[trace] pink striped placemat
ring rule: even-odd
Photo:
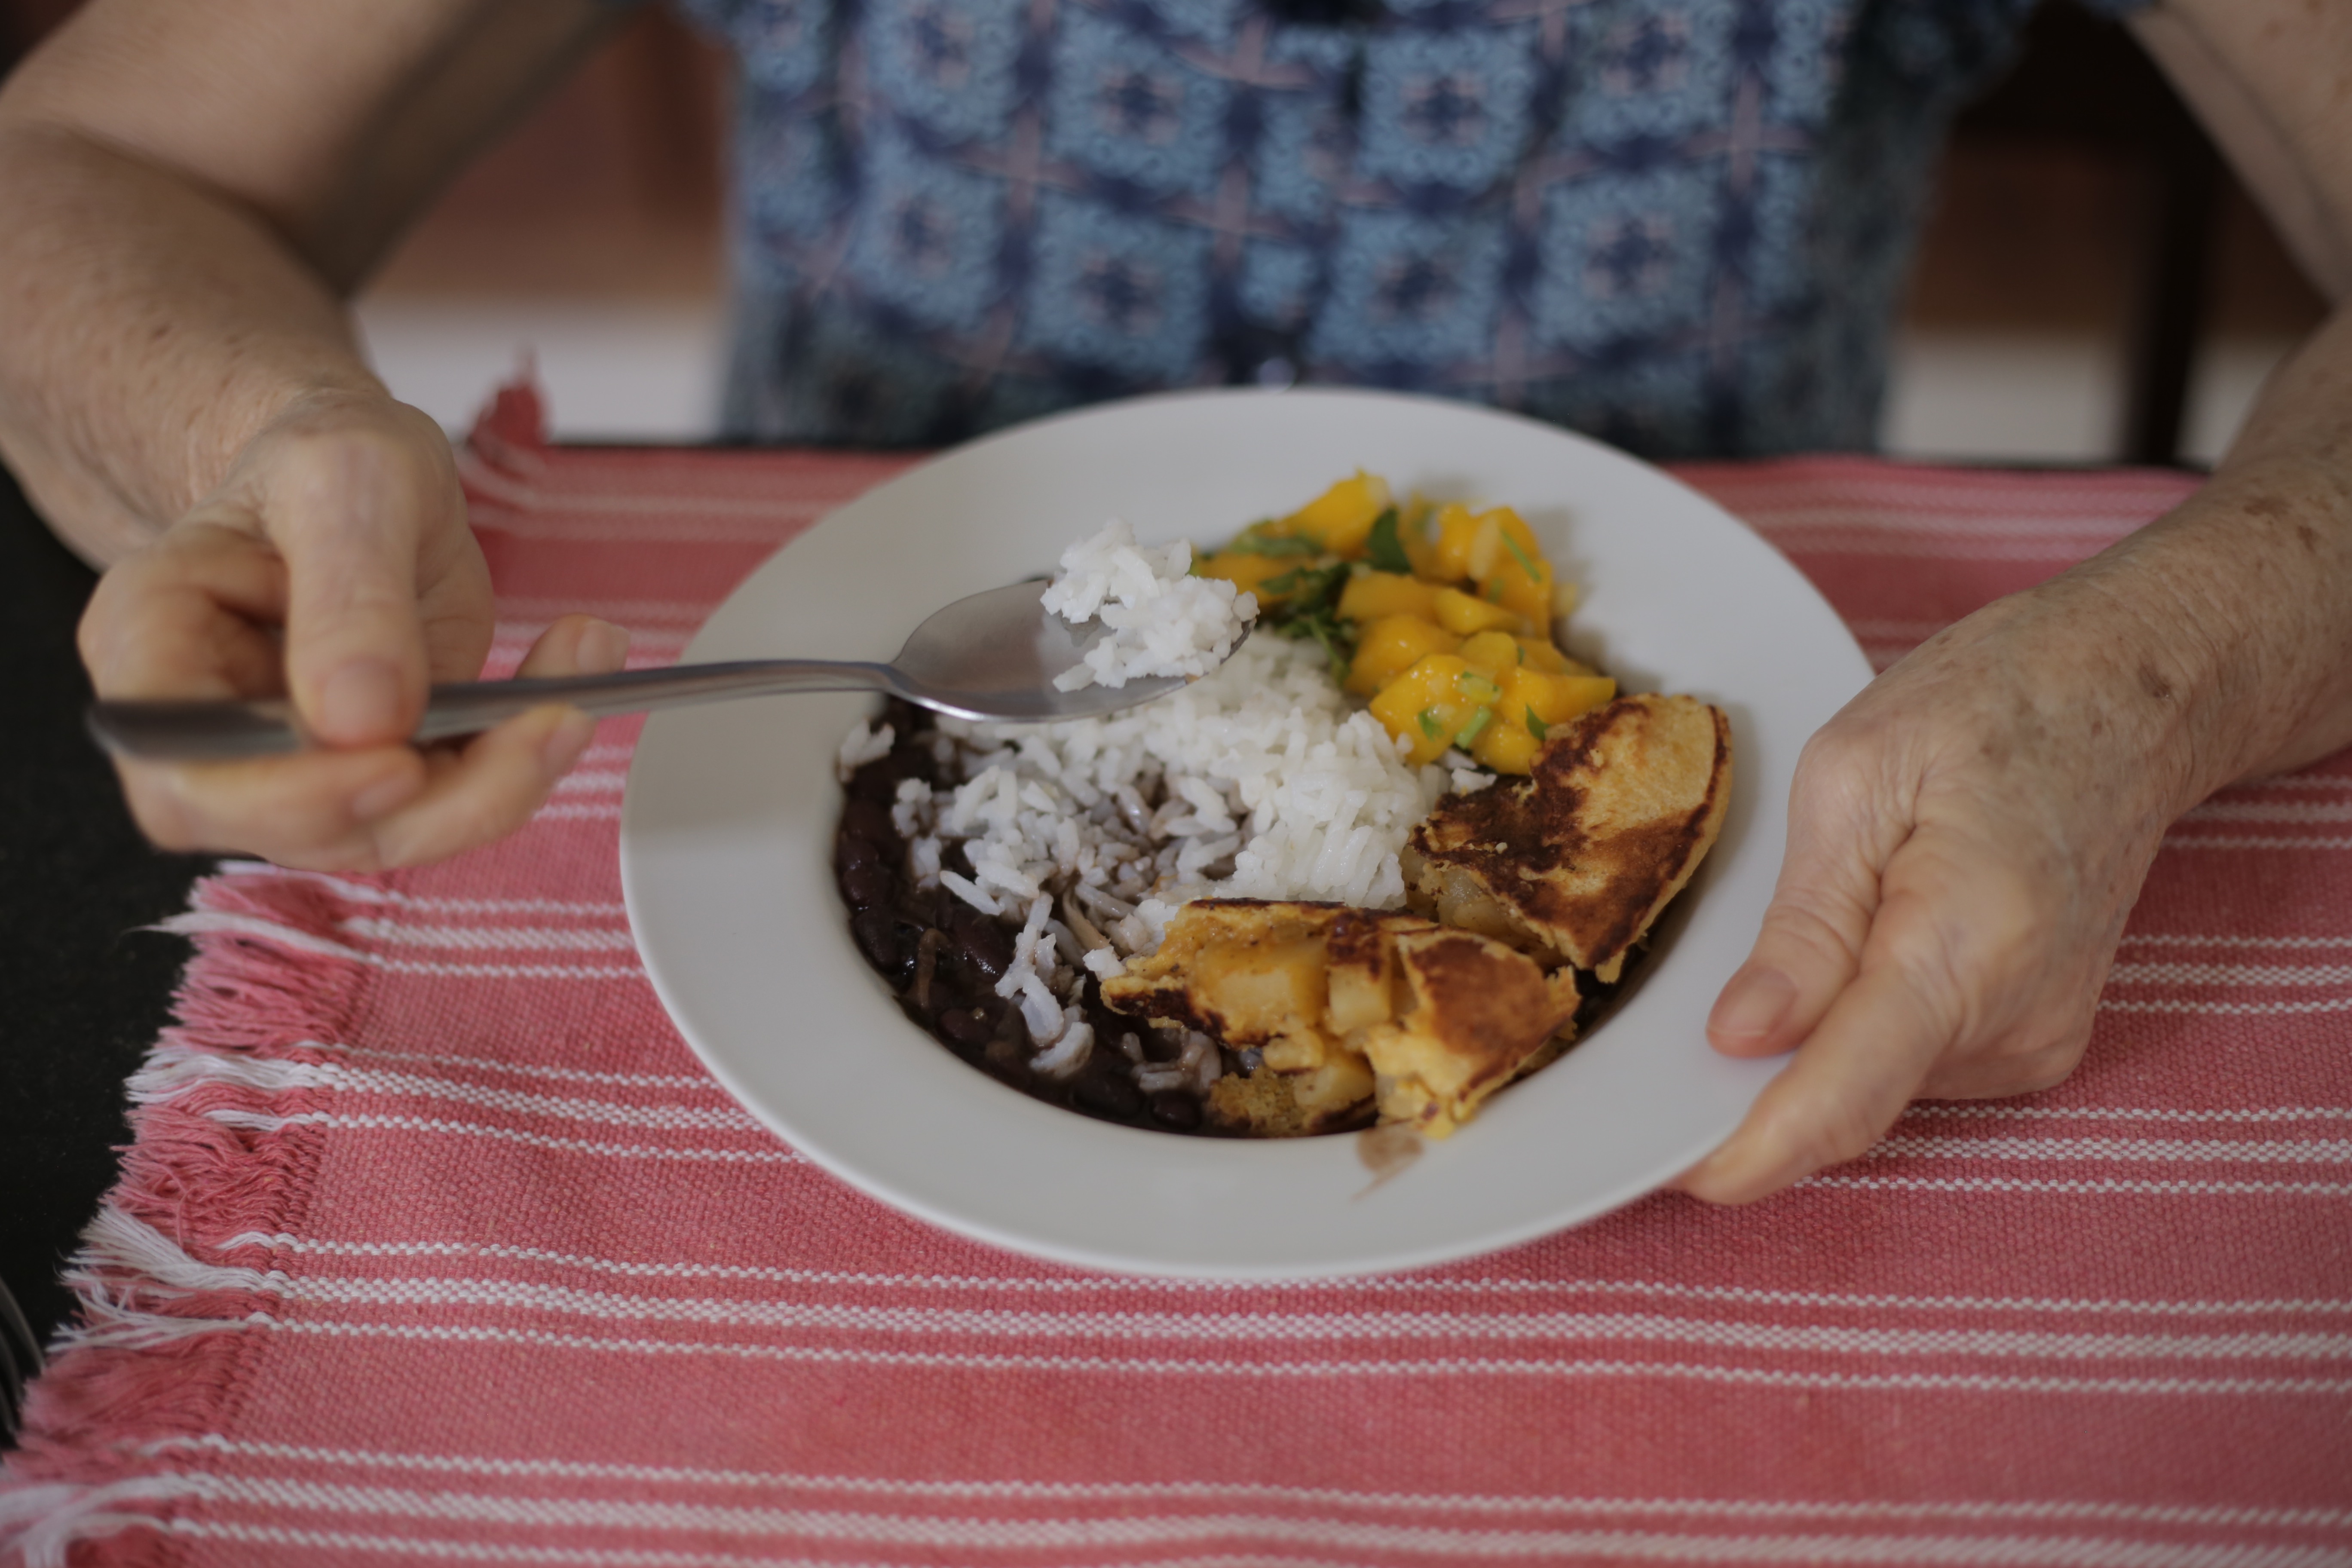
[[[614,869],[618,804],[635,726],[616,721],[541,816],[512,841],[449,866],[368,879],[230,867],[198,888],[181,1022],[133,1084],[138,1134],[80,1268],[88,1314],[39,1386],[0,1505],[33,1561],[261,1564],[423,1561],[673,1567],[746,1563],[1259,1565],[1696,1562],[2304,1565],[2352,1559],[2352,757],[2217,798],[2175,829],[2134,919],[2084,1068],[2059,1090],[1999,1105],[1921,1104],[1870,1156],[1745,1212],[1664,1195],[1517,1251],[1421,1274],[1299,1285],[1174,1284],[1084,1274],[967,1244],[867,1201],[782,1148],[706,1078],[667,1023],[633,956]],[[525,400],[512,396],[466,466],[501,594],[500,664],[560,608],[588,607],[635,627],[639,662],[665,662],[724,593],[776,544],[900,465],[866,457],[541,448]],[[1883,665],[1953,616],[2087,554],[2184,495],[2179,476],[1979,473],[1823,459],[1683,470],[1782,547],[1823,587]]]

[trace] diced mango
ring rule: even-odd
[[[1507,673],[1518,668],[1523,661],[1523,655],[1517,639],[1507,633],[1496,629],[1480,632],[1464,640],[1456,651],[1467,664],[1493,679],[1500,681]]]
[[[1541,562],[1541,552],[1531,528],[1509,507],[1496,507],[1475,518],[1465,562],[1466,575],[1484,584],[1515,553],[1526,556],[1529,565]]]
[[[1523,724],[1506,721],[1499,718],[1475,741],[1473,754],[1477,761],[1499,773],[1523,775],[1531,773],[1533,760],[1541,744]]]
[[[1369,622],[1390,615],[1408,615],[1433,622],[1436,588],[1412,577],[1393,573],[1359,570],[1349,578],[1338,603],[1337,613],[1342,618]]]
[[[1361,628],[1346,683],[1347,689],[1359,696],[1372,696],[1391,680],[1432,653],[1454,653],[1461,640],[1434,623],[1419,616],[1393,614],[1371,622]]]
[[[1416,493],[1400,506],[1399,542],[1405,552],[1415,576],[1426,580],[1434,580],[1430,564],[1434,550],[1434,506]]]
[[[1569,673],[1575,663],[1547,640],[1537,636],[1521,636],[1515,639],[1522,651],[1521,664],[1528,668],[1551,673]]]
[[[1525,624],[1517,613],[1453,588],[1439,588],[1435,595],[1434,615],[1438,624],[1462,637],[1496,628],[1515,632],[1525,630]]]
[[[1339,481],[1286,520],[1292,532],[1316,540],[1328,552],[1350,559],[1360,555],[1372,523],[1390,504],[1390,489],[1384,479],[1360,470],[1354,477]]]
[[[1452,583],[1469,577],[1469,557],[1479,520],[1460,503],[1448,503],[1438,510],[1423,529],[1425,557],[1413,557],[1416,574],[1433,582]]]
[[[1468,668],[1457,655],[1433,654],[1424,658],[1385,687],[1371,701],[1370,710],[1389,731],[1408,742],[1407,760],[1416,766],[1433,761],[1466,733],[1474,742],[1479,728],[1491,727],[1494,704],[1502,696],[1497,684]]]
[[[1281,600],[1285,594],[1268,594],[1263,586],[1266,582],[1295,570],[1300,563],[1299,559],[1232,551],[1206,554],[1196,561],[1192,569],[1197,575],[1220,578],[1234,583],[1239,590],[1256,595],[1262,606]]]
[[[1564,723],[1614,699],[1617,684],[1610,678],[1567,674],[1553,674],[1521,667],[1504,680],[1504,708],[1514,721],[1532,731],[1535,726],[1527,722],[1525,715],[1531,711],[1544,727]]]

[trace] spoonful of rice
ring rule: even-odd
[[[1137,545],[1125,523],[1116,522],[1066,551],[1052,583],[1022,582],[956,600],[920,623],[891,662],[768,659],[657,668],[596,676],[444,684],[434,686],[412,739],[419,743],[471,734],[547,703],[566,703],[597,718],[724,700],[800,692],[873,690],[961,719],[1034,723],[1094,716],[1152,701],[1215,669],[1249,634],[1258,606],[1230,582],[1190,575],[1190,546],[1181,542],[1160,551]],[[289,700],[116,700],[92,703],[87,717],[93,736],[112,753],[145,760],[219,761],[293,752],[310,745]]]

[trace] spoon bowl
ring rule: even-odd
[[[1186,677],[1159,677],[1062,690],[1055,679],[1076,665],[1107,630],[1098,621],[1078,628],[1043,609],[1041,581],[1032,579],[954,600],[923,621],[890,662],[777,659],[667,667],[604,675],[443,684],[433,687],[411,740],[422,743],[474,733],[546,703],[564,703],[598,717],[732,699],[796,692],[873,690],[890,694],[942,713],[967,720],[1039,722],[1094,716],[1149,702],[1189,683]],[[291,752],[311,745],[289,699],[240,700],[104,700],[90,705],[88,726],[100,744],[117,756],[149,761],[222,761]]]

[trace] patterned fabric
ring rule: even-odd
[[[1392,0],[1370,21],[1285,22],[1261,0],[684,0],[740,51],[739,331],[725,422],[738,438],[894,446],[934,443],[1112,395],[1255,380],[1358,383],[1476,398],[1575,426],[1654,457],[1870,446],[1885,377],[1885,345],[1946,119],[1965,90],[2002,61],[2032,0]]]

